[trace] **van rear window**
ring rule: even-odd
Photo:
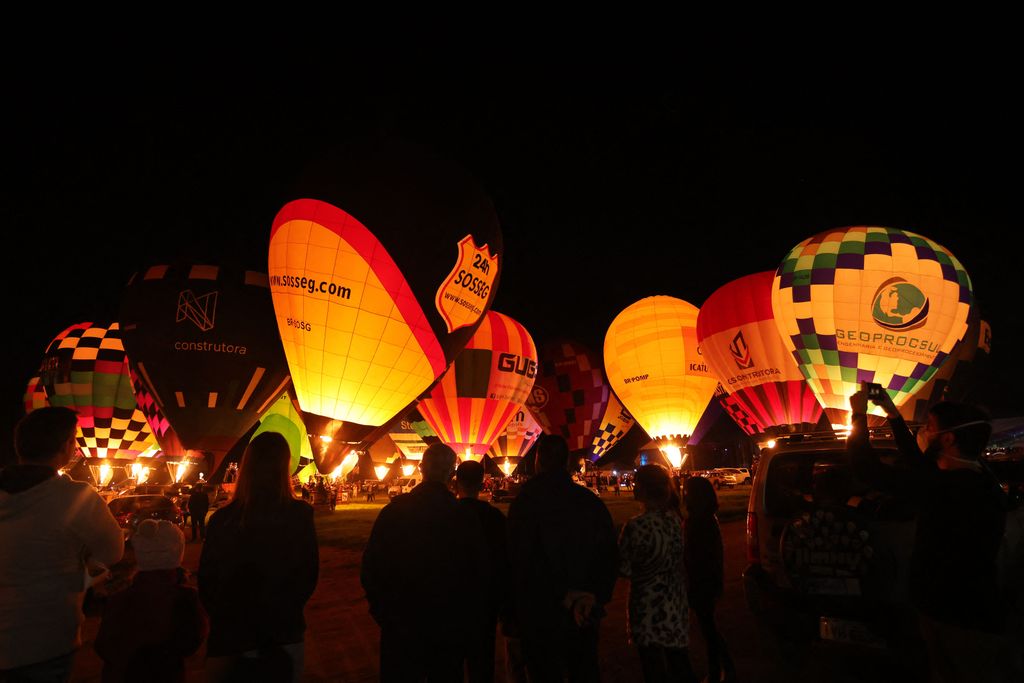
[[[765,510],[767,515],[775,517],[797,516],[815,506],[830,505],[844,506],[853,497],[858,497],[871,503],[885,501],[891,503],[891,496],[872,489],[857,479],[848,465],[845,452],[830,450],[786,453],[778,455],[769,463],[765,485]],[[893,456],[897,453],[891,449],[878,449],[880,457]]]

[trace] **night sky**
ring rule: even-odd
[[[21,396],[50,339],[71,323],[116,321],[120,291],[130,275],[141,267],[180,258],[210,262],[232,259],[264,271],[270,225],[294,178],[323,151],[352,136],[387,135],[421,143],[464,165],[482,182],[497,205],[507,251],[495,308],[521,321],[539,343],[554,336],[573,337],[600,353],[606,328],[620,310],[644,296],[667,293],[699,306],[716,287],[748,273],[773,269],[796,242],[831,226],[880,225],[917,231],[948,247],[969,270],[983,317],[992,323],[994,372],[972,397],[1000,416],[1020,415],[1022,315],[1016,297],[1023,281],[1019,247],[1020,113],[1008,68],[949,58],[867,66],[794,58],[783,65],[752,59],[734,67],[665,56],[647,62],[571,59],[504,64],[410,59],[369,70],[364,63],[225,59],[171,59],[132,69],[121,63],[67,63],[59,73],[10,73],[5,151],[8,180],[3,188],[4,266],[8,287],[7,370],[3,387],[3,453],[9,449],[11,424],[21,415]]]

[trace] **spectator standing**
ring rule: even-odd
[[[383,683],[413,681],[462,681],[466,645],[479,631],[484,615],[487,555],[480,523],[468,506],[460,505],[447,486],[455,467],[456,454],[450,447],[438,442],[427,447],[420,463],[423,481],[408,493],[397,496],[381,510],[374,525],[363,556],[361,580],[373,618],[381,626],[380,679]]]
[[[707,655],[708,679],[712,681],[722,680],[722,673],[726,682],[736,681],[736,672],[726,644],[717,627],[715,620],[715,604],[722,598],[724,587],[724,551],[720,527],[716,514],[718,510],[718,499],[713,486],[709,480],[703,477],[691,477],[684,481],[684,500],[686,508],[684,555],[687,579],[688,601],[695,614],[705,641]]]
[[[509,547],[515,591],[516,616],[523,634],[523,653],[531,681],[561,681],[566,674],[573,681],[599,681],[597,652],[598,632],[605,605],[610,600],[617,574],[617,546],[612,519],[606,507],[592,491],[575,484],[568,470],[568,447],[564,437],[544,434],[537,445],[537,475],[525,483],[510,507],[508,519]]]
[[[19,461],[0,472],[0,680],[69,680],[75,650],[80,644],[81,609],[86,588],[87,565],[111,566],[123,557],[123,533],[102,498],[86,482],[77,482],[58,474],[76,452],[77,413],[64,407],[45,407],[29,413],[15,427],[15,450]]]
[[[193,489],[188,501],[188,508],[191,519],[191,539],[194,543],[197,539],[205,540],[206,530],[206,517],[208,513],[210,505],[209,497],[203,484],[197,484]]]
[[[300,681],[304,659],[304,607],[317,585],[319,564],[318,546],[311,505],[293,498],[289,475],[290,453],[287,441],[277,432],[266,432],[255,437],[244,452],[232,501],[212,514],[201,554],[198,575],[199,594],[210,620],[206,668],[209,681],[259,680],[256,673],[274,681]]]
[[[684,541],[682,522],[677,508],[673,507],[673,484],[667,470],[658,465],[644,465],[637,470],[633,496],[644,505],[644,513],[630,519],[623,527],[619,541],[619,571],[630,580],[628,607],[628,628],[630,639],[639,651],[645,683],[681,681],[696,683],[688,655],[689,633],[689,615],[683,563]]]

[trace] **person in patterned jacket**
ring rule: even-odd
[[[645,681],[696,681],[689,658],[689,613],[683,565],[684,541],[682,522],[678,511],[673,505],[674,500],[670,476],[662,466],[652,464],[640,467],[635,474],[634,497],[644,505],[644,512],[628,521],[623,527],[619,541],[619,573],[630,580],[628,607],[628,630],[631,642],[638,648]]]

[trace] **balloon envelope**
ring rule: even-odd
[[[280,395],[261,416],[259,425],[251,437],[250,442],[259,434],[270,431],[278,433],[284,436],[289,445],[291,455],[290,472],[295,472],[303,462],[313,460],[313,453],[303,420],[289,393],[285,392]]]
[[[132,458],[156,450],[156,443],[144,415],[138,407],[132,388],[120,331],[116,322],[107,328],[86,322],[74,325],[60,333],[47,348],[40,373],[40,381],[50,405],[72,408],[78,413],[77,443],[87,458]]]
[[[296,199],[283,206],[274,221],[270,236],[269,271],[277,324],[300,407],[305,414],[322,418],[309,423],[311,433],[330,428],[332,443],[354,445],[402,411],[432,385],[471,338],[495,296],[501,267],[502,238],[493,206],[474,181],[458,169],[413,148],[390,143],[350,146],[306,175],[295,190]]]
[[[745,430],[753,426],[762,431],[813,431],[822,413],[822,408],[779,334],[772,310],[772,287],[775,272],[763,272],[740,278],[725,285],[712,293],[700,309],[697,322],[697,336],[703,356],[728,396],[723,405],[732,416],[738,409],[747,414],[738,424]]]
[[[547,342],[540,350],[540,365],[536,383],[526,404],[546,433],[561,435],[567,440],[570,452],[589,451],[608,402],[609,388],[601,368],[600,360],[581,344],[568,340]]]
[[[844,422],[849,409],[849,398],[864,381],[881,384],[899,407],[929,381],[964,335],[973,298],[970,278],[958,260],[944,247],[923,236],[903,230],[879,227],[853,227],[825,231],[800,243],[789,252],[777,270],[773,285],[773,312],[780,334],[833,423]],[[868,410],[878,416],[884,413],[873,403]]]
[[[608,402],[605,413],[600,422],[597,433],[593,440],[591,455],[591,460],[596,460],[604,455],[627,434],[636,421],[629,412],[622,404],[614,392],[610,392]]]
[[[515,415],[491,446],[488,453],[490,457],[496,459],[509,458],[516,459],[509,462],[515,463],[526,454],[543,431],[529,410],[523,407]]]
[[[258,272],[207,265],[154,266],[133,275],[122,297],[121,325],[130,365],[138,384],[139,403],[149,419],[158,442],[166,455],[181,455],[186,449],[213,453],[212,472],[220,460],[284,390],[288,380],[287,369],[276,331],[266,275]]]
[[[717,383],[701,356],[696,334],[697,306],[671,296],[651,296],[632,304],[616,316],[606,334],[604,350],[605,369],[612,389],[648,435],[657,440],[670,438],[683,440],[690,435],[713,394]]]
[[[479,460],[522,407],[533,386],[537,370],[537,353],[532,338],[523,326],[508,316],[490,310],[472,339],[434,388],[419,401],[418,410],[444,443],[452,447],[460,457]]]
[[[27,414],[39,408],[48,406],[49,404],[46,398],[45,391],[38,375],[29,379],[23,399],[25,412]]]

